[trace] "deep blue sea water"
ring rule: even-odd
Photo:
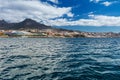
[[[70,38],[0,38],[0,80],[120,80],[120,38]]]

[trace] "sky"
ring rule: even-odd
[[[9,22],[18,22],[22,21],[27,18],[30,18],[37,21],[38,22],[55,27],[68,29],[84,31],[93,32],[120,32],[120,0],[0,0],[0,20],[5,20]]]

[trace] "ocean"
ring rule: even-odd
[[[0,38],[0,80],[120,80],[120,38]]]

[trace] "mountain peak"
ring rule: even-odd
[[[27,18],[23,20],[23,22],[27,22],[32,21],[37,22],[35,20],[28,18]]]
[[[4,20],[0,20],[0,23],[8,23]]]
[[[15,23],[7,23],[6,21],[2,20],[0,20],[0,29],[6,29],[4,30],[9,29],[17,30],[22,29],[48,29],[52,27],[50,26],[48,26],[40,23],[34,20],[28,18],[22,21],[23,22]],[[4,25],[3,26],[3,24],[4,24]]]

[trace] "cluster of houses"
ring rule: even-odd
[[[109,37],[120,37],[120,33],[114,33],[110,32],[106,33],[100,33],[90,32],[86,32],[72,31],[63,30],[51,29],[37,30],[39,29],[27,29],[29,30],[25,29],[27,30],[0,30],[0,37],[64,37],[62,38],[67,37],[90,37],[94,38]]]
[[[26,37],[35,36],[41,36],[46,34],[40,33],[35,33],[34,31],[34,33],[22,30],[0,30],[0,37],[24,37],[22,36]]]
[[[29,32],[23,31],[11,30],[1,30],[0,32],[0,36],[8,36],[8,37],[12,36],[10,37],[14,36],[18,36],[31,35],[31,33]]]
[[[31,29],[32,30],[0,30],[0,37],[24,37],[22,36],[27,37],[79,37],[80,35],[80,33],[79,32],[71,31],[73,32],[65,31],[60,31],[52,29],[37,30],[35,28],[35,30]]]

